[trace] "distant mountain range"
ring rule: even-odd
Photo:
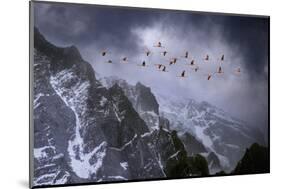
[[[34,186],[110,181],[170,178],[179,178],[193,176],[206,176],[222,170],[226,171],[233,170],[245,152],[244,150],[255,142],[262,143],[259,133],[240,121],[231,117],[219,109],[205,102],[199,103],[192,100],[175,101],[153,93],[150,88],[140,83],[129,85],[126,81],[116,78],[97,78],[93,67],[82,58],[77,48],[73,46],[62,48],[49,43],[36,27],[34,33],[34,92],[33,96],[34,122],[34,179]]]

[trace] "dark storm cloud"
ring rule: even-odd
[[[259,127],[266,131],[268,119],[267,115],[268,107],[267,100],[268,96],[267,89],[267,68],[268,44],[267,40],[268,32],[268,19],[260,18],[220,15],[191,12],[124,8],[115,8],[100,6],[92,6],[52,3],[35,3],[35,24],[48,40],[57,45],[77,45],[84,59],[90,62],[96,71],[104,76],[115,75],[133,83],[139,81],[150,87],[157,93],[171,95],[171,91],[177,91],[176,96],[193,98],[199,101],[205,100],[222,108],[237,117],[248,122],[252,125]],[[114,62],[119,61],[121,56],[125,55],[137,65],[143,58],[143,47],[145,46],[155,51],[154,55],[160,54],[152,45],[159,40],[163,42],[172,56],[180,56],[187,49],[197,61],[209,53],[212,58],[217,58],[225,53],[227,59],[224,64],[224,70],[229,73],[216,80],[206,82],[205,75],[193,75],[186,81],[175,79],[175,75],[182,71],[182,67],[175,68],[174,73],[155,76],[155,71],[140,69],[136,65],[121,66],[117,64],[110,65],[101,64],[107,58],[112,58]],[[108,49],[112,52],[109,57],[101,57],[99,52],[103,49]],[[165,61],[163,57],[151,56],[149,61],[158,63]],[[232,70],[240,66],[243,72],[240,77],[235,77]],[[204,65],[205,70],[216,70],[215,64]],[[165,82],[165,86],[158,84]]]
[[[267,73],[265,71],[265,66],[267,66],[268,60],[268,28],[269,24],[268,19],[264,18],[241,17],[237,17],[233,18],[228,16],[229,17],[225,17],[222,21],[223,33],[228,42],[239,46],[239,48],[243,55],[248,72],[250,72],[251,76],[256,77],[263,77],[263,78],[267,77]]]
[[[265,68],[267,64],[268,44],[268,19],[264,18],[259,18],[235,16],[224,16],[220,15],[196,13],[188,13],[181,11],[172,11],[168,12],[161,10],[160,11],[144,9],[120,8],[114,8],[102,6],[93,6],[68,4],[68,5],[56,3],[35,3],[35,23],[38,28],[52,40],[64,44],[73,44],[79,47],[91,44],[91,43],[104,49],[111,47],[118,47],[122,52],[122,49],[130,49],[131,54],[137,50],[137,39],[132,34],[130,30],[135,27],[147,27],[159,20],[164,20],[167,26],[171,25],[178,28],[182,31],[187,31],[191,28],[195,27],[199,30],[205,31],[205,36],[212,27],[220,27],[223,36],[228,43],[238,47],[241,51],[245,60],[247,70],[250,74],[251,78],[266,77]]]
[[[40,30],[54,41],[61,43],[68,43],[80,46],[88,45],[92,43],[103,48],[114,47],[130,49],[132,51],[136,50],[136,39],[130,34],[130,30],[132,27],[139,26],[147,27],[155,20],[159,19],[159,14],[146,11],[140,11],[133,9],[125,9],[95,6],[76,5],[68,4],[66,7],[65,4],[55,4],[35,3],[35,24]]]

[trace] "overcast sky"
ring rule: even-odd
[[[84,59],[90,63],[98,74],[102,76],[117,76],[124,79],[133,84],[139,81],[150,87],[154,93],[168,96],[193,98],[198,101],[206,101],[225,110],[238,118],[247,122],[252,126],[260,127],[263,131],[267,130],[268,116],[268,23],[267,18],[256,17],[224,16],[220,15],[173,11],[124,8],[115,8],[100,6],[91,6],[67,4],[61,4],[35,3],[35,25],[46,38],[55,45],[62,46],[75,45],[80,51]],[[167,72],[156,71],[155,63],[167,64]],[[211,79],[207,81],[207,75],[216,72],[220,64],[223,69],[224,74],[214,74]],[[193,58],[199,67],[199,71],[195,73],[191,66],[187,65]],[[181,57],[176,65],[168,66],[169,60],[174,57]],[[125,55],[130,61],[126,64],[120,64],[121,59]],[[187,78],[176,77],[184,70],[186,70]],[[102,50],[107,50],[111,53],[104,57],[100,56]],[[144,53],[147,48],[152,52],[152,56],[146,57]],[[144,61],[149,63],[149,67],[136,66]],[[159,40],[165,48],[153,47]],[[235,70],[239,67],[241,68],[241,75],[235,74]],[[186,50],[190,53],[187,60],[183,58]],[[207,62],[203,60],[207,53],[211,60]],[[165,58],[161,53],[165,50],[169,51]],[[222,62],[219,60],[223,53],[226,59]],[[104,63],[109,59],[113,60],[113,64]]]

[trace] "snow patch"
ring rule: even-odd
[[[128,166],[128,163],[126,162],[121,162],[120,165],[124,170],[127,170]]]
[[[57,179],[55,180],[55,184],[63,184],[67,183],[68,179],[69,181],[70,176],[69,172],[66,171],[62,178]]]
[[[35,110],[37,107],[39,107],[40,103],[38,102],[41,97],[46,95],[42,94],[44,93],[38,93],[40,94],[36,94],[34,97],[33,106]]]
[[[124,180],[128,180],[128,179],[122,176],[108,176],[109,179]]]
[[[103,107],[106,103],[107,101],[107,97],[106,99],[103,95],[100,101],[100,105]]]
[[[68,69],[60,72],[55,75],[50,77],[50,82],[53,88],[67,106],[71,108],[75,115],[76,124],[75,131],[73,139],[68,142],[68,151],[70,158],[70,164],[72,169],[79,177],[84,178],[90,178],[91,176],[95,176],[97,172],[102,165],[103,160],[106,154],[107,143],[103,142],[98,146],[88,153],[84,153],[84,142],[82,137],[80,133],[80,129],[82,128],[85,123],[81,121],[86,112],[87,108],[88,89],[90,85],[89,81],[83,81],[77,77],[72,69]]]
[[[213,142],[209,136],[204,133],[205,128],[199,126],[195,126],[195,133],[197,138],[202,141],[203,145],[208,148],[211,149],[213,149]]]
[[[68,151],[71,158],[71,166],[73,170],[79,177],[84,178],[89,178],[93,175],[95,176],[97,172],[101,167],[103,162],[103,160],[106,155],[106,151],[107,143],[103,142],[98,146],[91,152],[87,154],[79,154],[82,156],[78,157],[77,158],[75,151],[76,146],[71,143],[73,141],[69,141],[69,144]]]
[[[231,144],[224,144],[227,146],[231,148],[239,149],[241,148],[237,145]]]
[[[177,152],[170,156],[168,159],[172,159],[177,157],[180,151],[177,151]]]
[[[48,156],[47,152],[45,151],[49,149],[50,149],[54,151],[55,151],[55,148],[52,146],[46,146],[44,147],[38,148],[34,148],[34,156],[36,159],[47,158]]]

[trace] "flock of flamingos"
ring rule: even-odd
[[[168,66],[176,65],[176,64],[180,58],[181,58],[185,59],[188,63],[186,64],[192,67],[190,68],[195,71],[193,72],[198,72],[199,70],[199,66],[195,61],[194,59],[190,59],[188,50],[186,51],[184,55],[180,57],[169,58],[169,61],[165,64],[154,64],[157,70],[160,71],[164,72],[168,72]],[[225,57],[223,53],[219,59],[219,65],[214,73],[210,73],[206,74],[206,79],[209,81],[215,74],[219,74],[219,75],[224,73],[222,66],[223,61],[224,63]],[[165,48],[160,41],[156,43],[157,44],[152,46],[155,48],[161,48],[164,50],[161,52],[161,56],[165,57],[169,53],[168,52]],[[121,56],[120,62],[123,63],[129,63],[129,58],[126,56],[122,57]],[[186,70],[184,70],[176,77],[180,77],[184,78],[188,76],[187,75]],[[108,50],[104,50],[100,53],[102,57],[106,57],[110,52]],[[152,51],[151,51],[147,49],[144,51],[144,55],[148,57],[152,55]],[[136,64],[139,66],[143,67],[147,67],[149,64],[145,61],[144,61],[140,64]],[[211,57],[207,54],[204,58],[204,62],[209,62]],[[236,74],[240,74],[241,72],[240,66],[234,70],[235,75]],[[107,63],[111,64],[113,63],[112,59],[108,59],[104,62]]]

